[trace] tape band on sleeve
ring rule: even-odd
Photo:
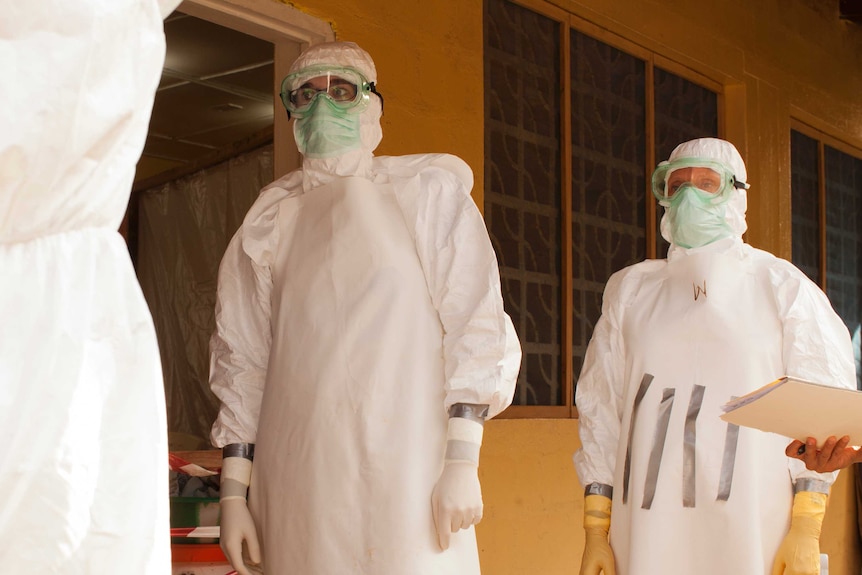
[[[591,494],[585,498],[584,505],[584,519],[583,524],[585,529],[600,528],[606,532],[610,528],[612,503],[611,499],[597,494]]]
[[[453,417],[448,420],[447,439],[450,440],[462,441],[481,445],[483,436],[483,425],[472,420],[459,417]]]
[[[611,515],[599,510],[589,510],[585,512],[583,523],[584,528],[590,529],[588,528],[600,527],[607,528]]]
[[[221,502],[227,501],[230,500],[240,500],[247,501],[247,495],[231,495],[229,496],[221,496],[219,500]]]
[[[248,485],[236,480],[223,478],[221,482],[219,496],[220,494],[220,500],[239,498],[246,499],[248,491]]]
[[[450,418],[462,418],[474,421],[480,424],[484,424],[489,412],[489,405],[461,403],[456,403],[450,407],[449,412]]]
[[[830,490],[831,484],[822,480],[811,478],[799,478],[794,484],[794,494],[805,491],[810,492],[820,493],[828,495]]]
[[[222,483],[226,480],[235,480],[247,486],[250,484],[250,480],[252,469],[252,461],[243,458],[233,457],[223,461],[221,473],[221,479]]]
[[[600,495],[608,498],[609,499],[613,499],[613,487],[609,485],[594,482],[586,486],[584,496],[593,495]]]
[[[222,448],[222,458],[233,457],[238,457],[250,460],[250,461],[254,459],[255,444],[249,443],[236,443],[227,445]]]
[[[480,448],[479,444],[469,442],[453,440],[448,440],[445,457],[446,462],[464,461],[478,465]]]

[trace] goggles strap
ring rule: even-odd
[[[376,95],[380,99],[381,105],[381,116],[383,113],[384,103],[384,99],[382,95],[377,91],[376,86],[374,82],[371,82],[368,84],[370,92]]]

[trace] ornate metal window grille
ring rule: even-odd
[[[805,128],[806,133],[791,129],[792,235],[792,261],[826,292],[833,306],[850,331],[857,362],[857,386],[862,390],[862,376],[860,372],[862,309],[862,151],[850,148],[810,129]]]
[[[604,286],[611,273],[662,251],[654,201],[646,185],[656,157],[665,158],[679,141],[718,133],[718,92],[654,65],[648,53],[638,48],[638,55],[577,30],[567,15],[550,6],[547,15],[506,0],[485,1],[485,219],[499,260],[505,303],[517,329],[524,353],[515,400],[516,406],[544,406],[525,411],[512,408],[510,414],[564,416],[573,415],[574,387],[595,322],[599,317]]]

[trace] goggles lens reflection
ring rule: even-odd
[[[737,182],[730,169],[719,162],[694,158],[686,158],[669,163],[663,161],[654,172],[652,178],[652,192],[663,206],[669,205],[677,192],[686,187],[693,187],[713,195],[715,203],[722,203],[727,200],[734,189],[748,187],[744,182]]]
[[[316,100],[321,97],[326,97],[339,108],[349,109],[367,104],[369,95],[373,88],[358,71],[348,68],[308,68],[287,76],[282,83],[281,98],[283,104],[291,115],[300,118],[312,109]]]

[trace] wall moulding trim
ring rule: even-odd
[[[286,4],[272,0],[185,0],[177,9],[184,13],[220,24],[274,43],[288,39],[307,45],[334,40],[335,34],[330,24]]]
[[[335,34],[331,24],[277,0],[184,0],[177,9],[181,12],[270,42],[274,45],[274,81],[273,90],[274,108],[274,179],[300,166],[301,160],[293,142],[292,128],[279,102],[279,80],[287,74],[292,63],[301,51],[314,44],[335,40]]]
[[[853,136],[809,112],[790,104],[790,127],[811,137],[822,141],[829,146],[856,157],[862,156],[862,140]]]

